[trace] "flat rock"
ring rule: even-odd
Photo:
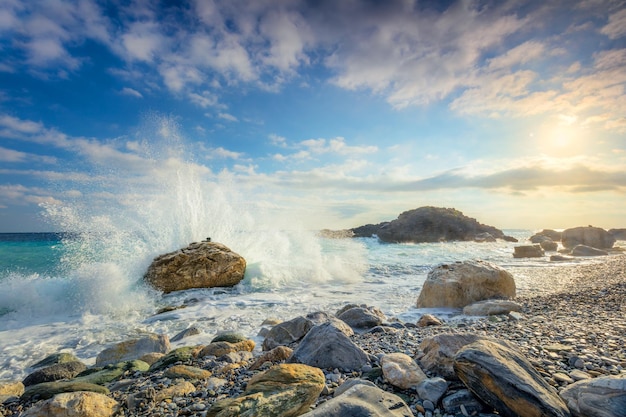
[[[96,384],[72,381],[56,381],[42,383],[28,387],[20,398],[23,401],[28,401],[36,397],[40,399],[48,399],[53,397],[58,394],[62,393],[83,391],[94,392],[102,394],[109,394],[109,390],[105,387]]]
[[[573,416],[578,417],[622,417],[626,416],[626,375],[622,375],[616,376],[611,376],[582,380],[569,385],[560,392],[560,396],[566,403]]]
[[[598,249],[594,247],[583,245],[577,245],[572,249],[571,256],[607,256],[608,252],[604,250]]]
[[[243,351],[252,352],[255,346],[255,342],[250,339],[234,343],[230,343],[225,341],[221,341],[213,342],[206,346],[199,352],[198,357],[212,356],[219,357],[230,353]]]
[[[305,415],[308,417],[345,417],[349,416],[386,417],[410,417],[414,415],[405,402],[398,396],[380,389],[380,388],[368,384],[358,383],[351,387],[341,394],[325,402],[310,412]]]
[[[507,417],[528,416],[561,417],[571,416],[567,407],[552,387],[548,384],[527,359],[522,356],[518,351],[486,340],[481,340],[466,346],[459,350],[454,361],[454,369],[461,380],[477,397],[494,408],[499,414]]]
[[[523,245],[514,247],[514,251],[513,256],[515,258],[526,258],[543,257],[545,254],[543,248],[539,243],[534,245]]]
[[[466,315],[477,316],[498,315],[507,314],[513,311],[519,312],[523,310],[520,304],[510,300],[497,300],[488,300],[480,301],[464,307],[462,313]]]
[[[210,371],[196,367],[192,366],[184,365],[176,365],[169,368],[165,371],[164,376],[172,379],[181,378],[191,380],[202,380],[210,378],[212,374]]]
[[[73,381],[77,382],[93,384],[104,385],[119,378],[127,372],[144,372],[149,369],[150,365],[140,360],[132,360],[109,365],[106,366],[96,371],[97,368],[89,370],[77,376]]]
[[[446,307],[461,308],[478,301],[495,298],[506,299],[515,297],[516,289],[514,278],[509,272],[494,264],[485,261],[475,260],[438,265],[430,271],[417,300],[417,308]]]

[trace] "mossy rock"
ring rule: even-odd
[[[76,362],[80,360],[74,355],[70,353],[64,352],[60,353],[56,353],[48,356],[47,357],[31,366],[31,368],[39,368],[51,366],[57,364],[65,363],[70,362]]]
[[[173,350],[160,359],[154,363],[149,367],[149,371],[152,372],[163,369],[175,363],[180,362],[186,362],[192,360],[198,350],[198,346],[185,346]]]
[[[124,361],[114,365],[108,365],[93,372],[89,372],[87,371],[82,373],[72,381],[77,382],[90,383],[92,384],[103,385],[113,381],[121,377],[125,372],[144,372],[148,371],[149,367],[147,363],[140,360]]]
[[[73,381],[58,381],[54,382],[47,382],[27,387],[24,393],[20,398],[23,401],[28,401],[37,397],[39,399],[48,399],[58,394],[70,392],[85,391],[94,392],[106,395],[110,393],[108,389],[100,385],[89,383]]]
[[[233,332],[225,332],[219,334],[214,338],[211,341],[211,343],[218,342],[223,342],[236,343],[248,340],[248,338],[239,333]]]

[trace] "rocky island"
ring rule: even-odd
[[[451,241],[492,241],[499,239],[516,242],[515,238],[506,235],[498,228],[480,223],[476,219],[466,216],[460,211],[453,208],[443,208],[427,206],[403,212],[393,221],[376,224],[370,224],[350,229],[354,237],[370,237],[376,235],[381,241],[389,243],[417,243]]]

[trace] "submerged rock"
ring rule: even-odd
[[[166,293],[194,288],[228,287],[236,285],[243,279],[246,267],[245,259],[222,244],[204,241],[193,243],[186,247],[177,251],[161,255],[153,260],[144,277],[146,281],[156,288]]]
[[[480,260],[472,261],[457,262],[450,264],[440,264],[430,271],[417,300],[417,308],[444,307],[460,308],[478,301],[495,298],[501,298],[505,299],[515,297],[516,289],[514,278],[509,272],[494,264]]]
[[[499,414],[507,417],[528,416],[563,417],[570,416],[569,410],[556,392],[535,369],[530,362],[515,349],[506,347],[486,340],[481,340],[466,346],[459,350],[454,360],[454,369],[461,381],[480,399],[494,408]]]
[[[511,311],[520,312],[522,311],[522,307],[520,304],[510,300],[483,300],[464,307],[463,314],[468,315],[475,316],[498,315],[511,313]]]
[[[577,245],[572,249],[571,256],[604,256],[608,255],[608,252],[597,248],[584,245]]]

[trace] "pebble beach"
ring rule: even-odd
[[[398,352],[410,356],[419,364],[424,355],[419,345],[426,339],[445,333],[468,333],[487,336],[512,343],[530,362],[539,373],[557,392],[580,380],[612,375],[626,376],[626,255],[613,253],[591,264],[534,268],[534,279],[555,280],[568,283],[562,290],[536,295],[518,295],[514,300],[523,306],[520,316],[503,315],[474,318],[457,318],[438,325],[420,327],[413,323],[403,323],[390,316],[384,325],[351,336],[351,340],[372,357],[372,365],[360,371],[346,371],[340,368],[322,369],[325,377],[324,389],[310,407],[312,411],[336,395],[341,386],[354,379],[366,379],[381,389],[399,396],[408,406],[414,416],[493,415],[487,406],[471,413],[471,404],[452,410],[443,406],[443,400],[436,403],[424,399],[412,388],[402,389],[392,384],[377,370],[378,362],[384,355]],[[211,406],[217,401],[240,396],[252,378],[272,365],[268,362],[259,363],[258,359],[263,353],[258,345],[252,352],[244,351],[223,355],[190,356],[174,365],[184,365],[206,373],[190,377],[178,374],[167,368],[151,371],[127,371],[119,378],[105,384],[108,396],[117,402],[115,416],[211,416]],[[31,415],[28,410],[42,400],[36,396],[30,397],[5,395],[0,411],[1,416]],[[449,380],[443,399],[465,389],[461,381]],[[281,316],[280,321],[293,319]],[[25,362],[24,369],[33,365]]]

